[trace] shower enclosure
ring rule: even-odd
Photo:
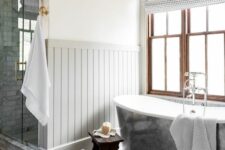
[[[30,43],[32,39],[38,13],[39,4],[39,0],[0,0],[0,134],[24,144],[38,145],[38,122],[26,108],[25,103],[25,98],[20,91],[23,79],[29,52],[30,48]]]

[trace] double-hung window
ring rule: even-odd
[[[201,7],[184,10],[182,10],[151,14],[149,16],[149,32],[148,67],[148,92],[152,94],[157,94],[177,96],[182,96],[182,91],[185,80],[184,73],[187,72],[200,72],[205,73],[207,78],[198,80],[199,86],[206,86],[208,90],[209,99],[220,100],[225,100],[225,74],[224,70],[225,64],[225,15],[225,4],[218,4],[205,7]],[[200,93],[198,97],[202,97]]]

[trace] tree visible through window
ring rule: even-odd
[[[149,93],[154,94],[172,95],[177,96],[182,96],[182,90],[185,79],[184,74],[186,72],[202,72],[207,75],[207,79],[199,81],[200,86],[208,86],[209,99],[225,100],[225,73],[224,71],[225,63],[224,59],[225,53],[225,4],[219,4],[210,6],[170,12],[158,13],[149,15],[149,88]]]

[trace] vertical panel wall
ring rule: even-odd
[[[50,148],[86,137],[88,136],[88,131],[99,128],[102,122],[106,121],[110,121],[115,128],[116,125],[116,118],[115,107],[112,99],[116,96],[126,94],[138,94],[139,90],[139,69],[138,64],[139,47],[129,47],[117,45],[110,45],[99,43],[80,42],[56,40],[48,40],[48,64],[50,76],[52,84],[50,92],[50,118],[47,129],[48,137],[47,145]]]

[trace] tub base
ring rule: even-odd
[[[126,150],[176,150],[176,147],[172,137],[169,130],[172,122],[172,120],[165,119],[148,116],[143,115],[132,112],[124,109],[117,106],[117,112],[118,116],[121,135],[125,140],[123,143],[123,148]],[[225,124],[218,124],[217,127],[217,150],[225,150]]]

